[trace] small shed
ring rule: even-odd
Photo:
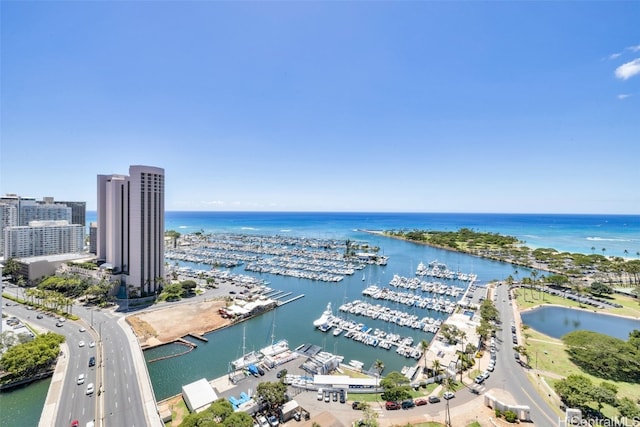
[[[208,408],[218,397],[210,383],[204,378],[186,385],[182,386],[182,392],[183,398],[190,412],[200,412]]]

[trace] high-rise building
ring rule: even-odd
[[[31,221],[28,226],[13,226],[4,228],[4,254],[6,258],[16,258],[40,256],[64,254],[69,253],[79,253],[83,251],[85,230],[83,226],[76,224],[70,224],[65,220],[51,220],[47,221]]]
[[[154,295],[159,289],[164,279],[164,170],[158,167],[135,165],[129,167],[129,175],[97,175],[97,258],[109,265],[113,272],[123,274],[130,297]]]
[[[77,224],[86,225],[86,202],[68,201],[54,201],[54,197],[43,197],[43,202],[37,202],[41,205],[47,204],[51,204],[64,205],[71,208],[71,215],[70,224]]]
[[[10,203],[6,203],[0,202],[0,257],[4,256],[4,229],[8,227],[17,226],[18,224],[18,211],[16,205]]]

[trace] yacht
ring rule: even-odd
[[[325,310],[322,314],[320,318],[316,319],[313,323],[314,326],[319,328],[323,326],[328,325],[333,319],[333,314],[331,304],[329,301]]]

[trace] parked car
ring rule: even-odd
[[[275,427],[279,425],[279,419],[274,415],[272,415],[268,417],[268,422],[271,427]]]
[[[358,401],[354,401],[352,404],[352,409],[357,410],[362,410],[361,402]]]
[[[447,400],[451,399],[455,397],[455,394],[449,391],[448,391],[443,394],[443,398]]]
[[[428,403],[427,399],[421,398],[417,398],[419,399],[415,399],[414,402],[416,406],[422,406],[427,404]]]
[[[487,371],[493,372],[495,368],[495,365],[494,364],[490,364],[487,368]]]
[[[35,317],[38,319],[43,319],[43,315],[41,314],[39,314]]]
[[[388,410],[397,410],[401,408],[401,406],[398,402],[394,401],[387,401],[385,404],[385,408]]]
[[[324,396],[324,401],[326,402],[330,402],[330,393],[329,391],[325,391]]]
[[[317,393],[317,399],[318,401],[322,401],[323,399],[323,390],[321,389],[319,389]]]
[[[439,397],[435,396],[431,396],[428,398],[428,402],[432,404],[437,403],[441,401]]]
[[[406,399],[408,400],[404,400],[401,405],[402,409],[408,409],[412,408],[416,406],[413,399]]]
[[[259,425],[259,427],[269,427],[269,424],[265,416],[261,415],[256,418]]]

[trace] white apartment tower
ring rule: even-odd
[[[130,297],[154,295],[161,285],[164,277],[164,169],[155,167],[135,165],[129,167],[129,175],[97,175],[97,258],[111,265],[114,273],[120,273],[124,275]]]

